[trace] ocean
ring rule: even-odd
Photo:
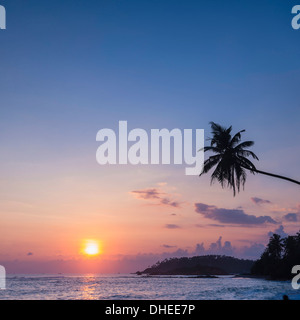
[[[291,300],[300,300],[300,290],[293,289],[290,281],[271,281],[262,279],[224,276],[217,278],[198,278],[187,276],[159,276],[151,277],[128,274],[102,275],[8,275],[6,281],[6,290],[0,290],[0,299],[5,300],[123,300],[236,300],[281,300],[283,295],[288,295]]]

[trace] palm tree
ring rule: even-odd
[[[283,246],[283,242],[284,240],[277,234],[273,234],[270,238],[269,243],[266,250],[267,250],[269,257],[273,259],[274,260],[279,260],[281,257]]]
[[[246,179],[246,170],[250,171],[253,174],[258,173],[286,180],[300,185],[300,182],[283,176],[266,172],[256,169],[255,165],[247,157],[251,157],[256,160],[259,160],[257,156],[250,150],[246,149],[254,145],[254,141],[247,141],[241,142],[241,133],[246,131],[245,130],[241,130],[232,137],[231,130],[232,132],[232,127],[226,128],[219,125],[213,122],[210,122],[212,130],[212,138],[210,138],[210,146],[203,147],[204,152],[209,151],[215,153],[215,155],[209,157],[204,163],[204,168],[200,175],[200,176],[209,171],[216,166],[216,167],[211,176],[211,184],[216,180],[220,183],[223,188],[226,186],[232,188],[234,196],[236,195],[236,191],[240,192],[240,187],[245,185]]]

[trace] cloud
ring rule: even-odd
[[[160,182],[158,183],[157,184],[157,185],[162,186],[168,185],[167,184],[167,182]]]
[[[28,256],[32,256],[34,254],[32,252],[28,252],[27,255]]]
[[[240,256],[244,258],[249,259],[255,260],[259,258],[265,249],[265,247],[263,244],[259,243],[254,243],[249,246],[245,246],[239,249],[239,253],[237,253],[237,256]]]
[[[180,207],[180,203],[175,201],[172,201],[167,198],[163,198],[162,200],[161,198],[161,204],[168,205],[176,208],[179,207]]]
[[[244,210],[238,209],[232,209],[218,208],[213,205],[208,205],[201,203],[195,203],[195,212],[202,214],[206,218],[214,220],[223,223],[243,225],[261,225],[267,223],[276,224],[277,222],[273,220],[270,216],[259,216],[249,215],[244,212]]]
[[[192,255],[206,255],[210,254],[219,255],[223,255],[232,256],[234,252],[234,248],[232,246],[230,241],[225,241],[223,246],[222,241],[222,237],[220,236],[216,242],[211,243],[208,249],[205,249],[204,244],[205,243],[196,244],[196,247],[194,252],[192,252]]]
[[[225,225],[217,224],[207,224],[203,225],[199,224],[195,224],[195,227],[200,228],[215,227],[223,227],[221,228],[225,227]]]
[[[172,201],[170,198],[170,195],[166,194],[167,193],[162,192],[155,188],[151,188],[149,189],[135,190],[130,192],[136,197],[136,198],[146,200],[159,200],[159,205],[161,205],[170,206],[174,208],[178,208],[180,207],[180,203],[176,201]]]
[[[222,237],[220,236],[217,241],[210,244],[206,250],[203,243],[197,244],[194,251],[190,253],[190,256],[199,255],[208,255],[212,254],[217,255],[223,255],[232,256],[245,259],[249,259],[254,260],[259,258],[265,248],[264,244],[258,243],[251,244],[248,246],[244,246],[239,248],[233,247],[230,241],[225,241],[223,245],[222,241]]]
[[[290,213],[286,214],[283,218],[285,220],[291,222],[297,222],[298,220],[298,214],[296,213]]]
[[[164,244],[161,246],[167,249],[176,248],[177,246]]]
[[[272,201],[262,199],[257,197],[253,197],[251,198],[252,202],[253,202],[258,205],[265,204],[270,204],[271,202]]]
[[[232,245],[230,241],[226,241],[222,245],[222,237],[220,236],[217,241],[210,244],[206,250],[203,243],[197,244],[195,250],[189,254],[192,256],[195,255],[207,255],[211,254],[222,255],[232,256],[244,259],[249,259],[254,260],[258,259],[265,249],[265,245],[260,243],[251,243],[250,245],[237,248]]]
[[[294,208],[289,210],[291,210],[294,212],[289,212],[283,216],[283,220],[289,222],[296,222],[300,221],[300,204],[299,204]]]
[[[224,245],[222,245],[222,237],[220,236],[218,240],[214,243],[211,243],[209,248],[208,250],[210,254],[221,254],[231,256],[233,253],[233,249],[230,241],[225,241]]]
[[[206,253],[206,251],[204,247],[204,243],[198,244],[200,243],[196,244],[195,253],[195,255],[205,255]]]
[[[288,236],[288,235],[284,230],[284,229],[283,225],[281,225],[273,232],[270,231],[268,234],[269,237],[273,236],[273,234],[277,234],[281,236],[283,238]]]
[[[166,224],[164,227],[168,229],[177,229],[182,228],[178,225],[174,224]]]
[[[236,249],[232,246],[230,241],[225,241],[223,245],[222,241],[222,236],[219,236],[218,240],[209,244],[208,249],[206,249],[203,242],[201,243],[197,243],[194,250],[188,251],[185,249],[178,248],[176,251],[162,254],[166,257],[170,257],[168,256],[174,257],[188,257],[204,255],[208,255],[212,254],[217,255],[226,255],[230,256],[234,255]],[[170,248],[173,246],[163,245],[163,247]]]
[[[161,194],[157,189],[153,188],[154,189],[147,189],[134,191],[130,192],[133,193],[137,195],[137,198],[142,199],[160,199]]]

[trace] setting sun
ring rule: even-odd
[[[100,254],[99,242],[94,240],[87,240],[84,245],[83,252],[88,255],[96,255]]]

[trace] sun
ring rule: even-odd
[[[86,240],[83,247],[83,253],[90,256],[95,256],[100,254],[101,253],[100,250],[99,242],[95,240]]]

